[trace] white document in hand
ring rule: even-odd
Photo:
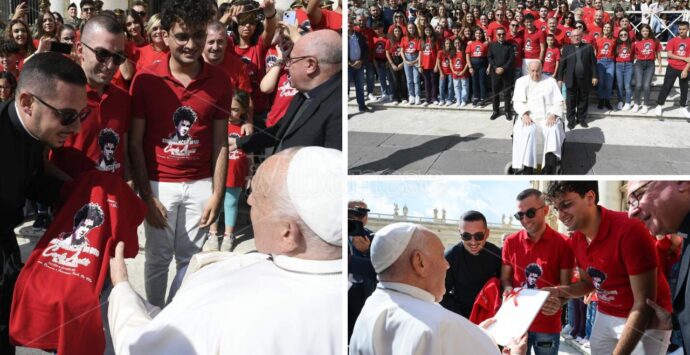
[[[509,344],[513,338],[519,338],[526,332],[545,302],[549,295],[548,292],[535,289],[520,289],[516,296],[512,296],[505,301],[494,317],[496,321],[487,329],[488,333],[492,336],[498,345],[505,346]]]

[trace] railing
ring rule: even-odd
[[[658,38],[666,31],[671,37],[675,37],[678,35],[672,31],[674,25],[681,21],[690,21],[690,10],[685,10],[681,11],[662,11],[658,12],[642,11],[626,11],[625,13],[629,16],[634,15],[638,17],[640,21],[630,22],[634,28],[638,33],[640,25],[645,24],[649,24],[656,33],[656,37]],[[678,15],[668,23],[664,23],[667,19],[662,18],[663,15]],[[613,11],[608,11],[611,16],[614,16]]]
[[[439,218],[435,219],[430,217],[408,216],[388,214],[374,213],[369,212],[368,217],[371,221],[376,219],[381,220],[401,221],[417,223],[422,224],[438,224],[455,225],[459,225],[460,220],[454,219],[443,219]],[[507,225],[500,223],[495,223],[487,222],[489,229],[498,228],[511,227],[515,227],[515,225]],[[514,218],[511,222],[515,222]]]

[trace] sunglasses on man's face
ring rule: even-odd
[[[134,11],[132,12],[143,18],[146,17],[147,13],[144,11]]]
[[[478,232],[473,234],[468,232],[464,232],[460,234],[462,240],[465,241],[469,241],[473,239],[473,237],[475,241],[480,241],[484,240],[485,236],[485,232]]]
[[[91,110],[88,106],[79,111],[69,108],[59,109],[47,103],[36,95],[31,94],[33,98],[37,99],[40,103],[49,108],[56,113],[60,120],[61,126],[69,126],[78,120],[81,122],[90,114]]]
[[[524,212],[518,212],[514,214],[514,217],[518,220],[522,220],[526,215],[526,217],[531,219],[535,217],[536,213],[539,209],[543,208],[543,205],[542,207],[536,208],[531,208]]]
[[[81,42],[82,45],[93,52],[94,52],[97,60],[101,63],[105,63],[112,58],[113,64],[117,66],[125,62],[127,58],[124,51],[112,52],[100,47],[94,49],[85,43]]]

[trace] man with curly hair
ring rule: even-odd
[[[167,57],[140,70],[134,78],[131,86],[133,119],[131,130],[130,149],[135,182],[141,197],[149,207],[145,225],[146,239],[145,286],[148,302],[160,307],[166,305],[166,293],[169,264],[175,256],[179,279],[192,256],[200,251],[208,235],[208,228],[215,219],[223,196],[227,170],[227,123],[233,95],[233,88],[221,68],[203,62],[201,58],[207,34],[206,27],[213,18],[215,8],[209,0],[175,0],[166,2],[161,13],[161,26],[168,34],[166,40],[170,50]],[[167,296],[170,301],[176,290],[172,288]],[[177,125],[171,130],[171,120]]]

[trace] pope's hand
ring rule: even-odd
[[[553,114],[549,114],[547,117],[547,119],[546,126],[549,127],[553,126],[556,122],[557,117]]]
[[[116,244],[114,257],[110,257],[110,275],[111,281],[114,286],[121,282],[128,282],[128,275],[126,267],[124,260],[124,242],[121,241]]]
[[[521,117],[524,126],[529,126],[533,124],[533,121],[529,115],[530,114],[523,114],[522,119]]]
[[[483,329],[487,330],[490,326],[496,322],[495,318],[488,318],[480,323],[478,326]]]
[[[523,355],[527,353],[528,337],[526,332],[519,338],[513,338],[510,343],[503,350],[503,354],[518,355]]]

